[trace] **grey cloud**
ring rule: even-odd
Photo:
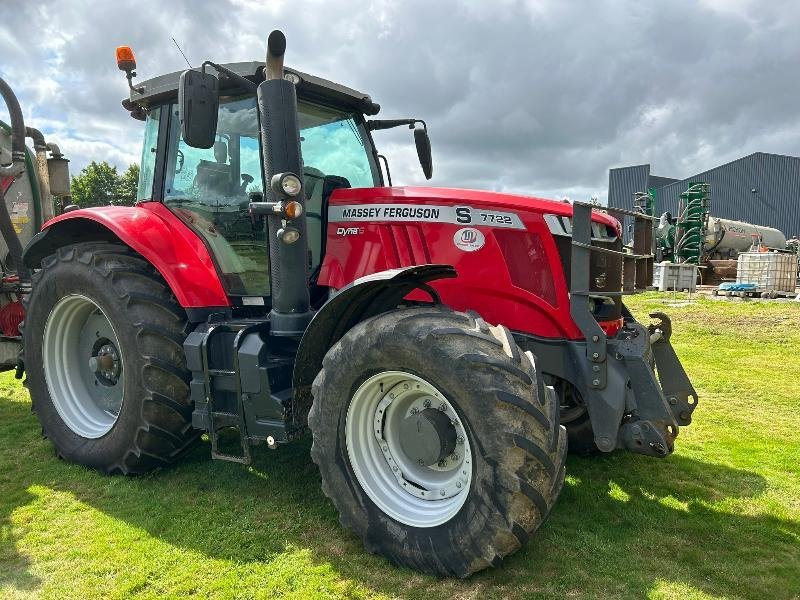
[[[796,155],[800,124],[795,106],[800,8],[794,2],[759,2],[714,0],[643,3],[630,1],[570,2],[551,0],[477,2],[319,2],[267,2],[239,0],[110,3],[69,0],[36,2],[0,1],[0,73],[18,87],[26,114],[49,122],[65,150],[75,138],[74,165],[79,168],[91,159],[117,161],[121,167],[139,152],[140,126],[118,106],[127,89],[113,62],[114,47],[124,43],[135,47],[142,77],[180,69],[185,65],[169,37],[176,36],[192,62],[261,59],[268,30],[281,26],[289,40],[288,60],[293,66],[368,91],[383,107],[382,117],[416,116],[427,120],[434,145],[435,184],[576,197],[605,196],[608,167],[649,162],[658,174],[684,176],[756,150]],[[392,163],[395,183],[424,184],[413,155],[411,137],[406,129],[375,134]]]

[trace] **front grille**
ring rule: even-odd
[[[621,317],[621,299],[620,294],[623,288],[623,266],[624,262],[622,240],[612,228],[600,223],[592,222],[591,246],[612,251],[614,252],[590,252],[589,285],[590,306],[593,314],[598,321],[612,320]],[[571,282],[572,236],[572,221],[570,217],[551,215],[545,215],[545,219],[555,239],[566,281]]]

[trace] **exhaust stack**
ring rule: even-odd
[[[281,31],[275,30],[269,36],[266,60],[265,79],[257,88],[257,99],[261,120],[261,140],[265,187],[264,198],[278,209],[267,216],[272,295],[271,330],[272,335],[301,337],[313,315],[311,311],[308,286],[308,247],[305,210],[306,200],[303,185],[303,163],[301,153],[295,85],[283,78],[283,59],[287,41]],[[301,183],[294,188],[282,184],[291,174]]]

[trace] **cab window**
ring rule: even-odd
[[[170,150],[163,202],[180,218],[201,235],[211,250],[228,294],[243,296],[267,296],[270,292],[266,237],[264,226],[250,219],[248,192],[264,190],[260,166],[259,129],[254,97],[224,98],[220,104],[216,141],[211,149],[190,148],[181,138],[176,105],[172,105],[172,125],[170,135]]]

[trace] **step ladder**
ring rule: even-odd
[[[248,465],[252,463],[252,458],[242,397],[239,363],[239,350],[246,335],[260,331],[269,332],[269,323],[262,321],[232,321],[211,325],[202,342],[201,351],[207,411],[208,434],[211,445],[212,458]],[[233,344],[233,369],[212,369],[209,365],[209,342],[221,333],[235,333]],[[217,410],[214,402],[213,381],[226,378],[233,380],[236,400],[236,412]],[[220,432],[227,429],[234,429],[238,433],[242,451],[240,455],[231,454],[220,451]]]

